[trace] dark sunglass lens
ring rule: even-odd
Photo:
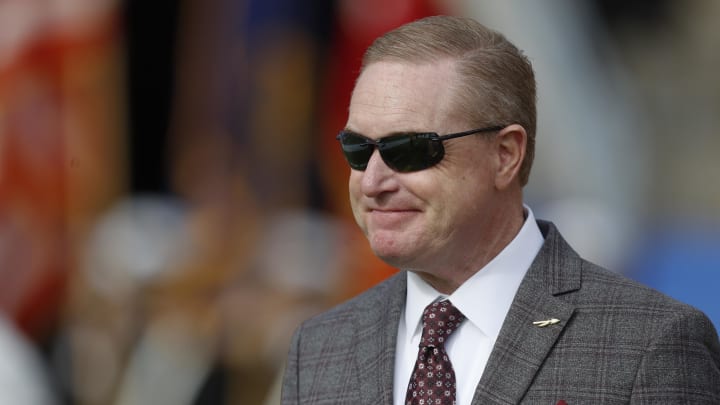
[[[364,137],[348,132],[342,132],[339,137],[341,147],[346,159],[351,167],[356,170],[365,170],[368,162],[373,152],[374,146],[367,141]]]
[[[384,138],[380,148],[381,155],[386,164],[394,170],[401,172],[409,172],[423,170],[436,164],[442,160],[444,153],[444,149],[440,141],[432,140],[427,134],[403,134]]]

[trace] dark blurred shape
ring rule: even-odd
[[[613,0],[594,0],[599,16],[611,26],[630,24],[640,24],[646,29],[660,28],[667,20],[668,15],[671,11],[670,0],[639,0],[635,1]]]
[[[131,161],[130,178],[130,188],[132,192],[169,192],[168,179],[169,170],[167,149],[168,145],[168,129],[174,91],[176,43],[179,11],[184,1],[172,0],[145,1],[139,0],[125,0],[123,9],[126,45],[128,87],[128,129]]]

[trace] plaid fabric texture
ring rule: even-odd
[[[551,223],[538,221],[546,241],[522,283],[510,309],[471,404],[555,404],[564,402],[572,404],[720,404],[720,344],[715,329],[707,317],[695,309],[581,259],[566,243]],[[394,356],[398,323],[403,310],[406,291],[406,274],[402,272],[361,295],[302,324],[293,337],[283,383],[282,405],[307,404],[392,404]],[[555,318],[560,322],[540,327],[532,322]]]

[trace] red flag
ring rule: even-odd
[[[61,304],[72,253],[71,225],[81,225],[88,209],[98,210],[118,188],[118,149],[120,126],[118,68],[118,8],[107,1],[103,7],[61,7],[50,11],[31,2],[7,2],[0,6],[0,13],[15,23],[0,25],[0,36],[5,39],[0,45],[0,276],[4,282],[0,285],[0,305],[25,332],[38,337],[50,328]]]

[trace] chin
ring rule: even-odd
[[[417,254],[413,254],[412,252],[396,249],[378,248],[372,245],[372,249],[376,256],[386,263],[394,267],[399,268],[404,268],[412,266],[413,259],[417,259]]]
[[[423,252],[421,241],[416,238],[407,238],[406,232],[386,232],[371,232],[367,235],[371,248],[377,257],[392,266],[399,268],[405,268],[414,264],[421,256]]]

